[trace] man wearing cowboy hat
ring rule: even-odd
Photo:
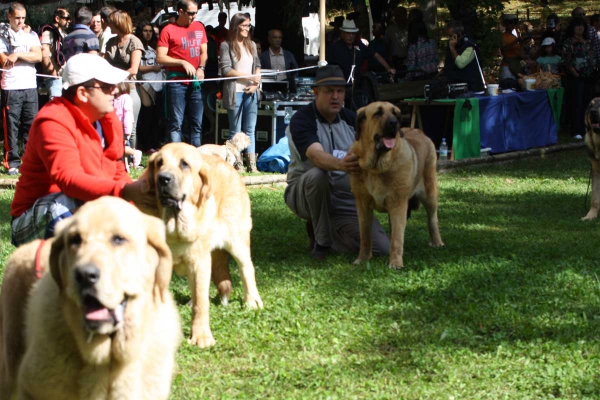
[[[366,46],[360,41],[355,40],[358,30],[353,20],[344,20],[341,30],[341,40],[333,43],[326,52],[328,64],[337,65],[341,68],[347,82],[354,85],[352,87],[359,87],[360,82],[360,69],[363,61],[375,58],[386,70],[392,74],[396,73],[395,69],[390,67],[383,57],[370,48]],[[350,101],[351,96],[346,97],[346,106],[352,109]]]
[[[284,194],[285,203],[297,216],[307,221],[307,229],[310,240],[311,257],[317,260],[325,259],[329,251],[340,252],[355,252],[359,250],[360,242],[359,227],[355,199],[351,191],[348,174],[360,171],[357,156],[349,152],[350,147],[354,141],[356,114],[343,106],[347,84],[345,76],[339,66],[330,65],[320,68],[317,72],[314,88],[315,101],[299,109],[294,115],[286,132],[289,142],[291,162],[287,176],[288,185]],[[373,251],[380,254],[389,254],[389,240],[379,222],[374,218],[373,231]]]
[[[343,24],[344,18],[343,16],[335,16],[334,21],[329,23],[329,25],[333,27],[333,30],[329,31],[326,35],[326,44],[329,45],[336,41],[338,41],[340,38],[341,33],[340,28],[341,28]]]

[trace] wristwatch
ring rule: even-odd
[[[204,71],[205,71],[205,66],[200,66],[199,68]]]

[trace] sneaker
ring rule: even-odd
[[[329,247],[322,246],[317,243],[315,243],[315,247],[312,251],[311,254],[311,258],[318,261],[322,261],[326,259],[328,255],[329,251]]]
[[[142,152],[139,150],[135,150],[133,157],[133,167],[137,169],[138,165],[139,167],[142,159]]]
[[[582,135],[578,134],[572,137],[576,140],[581,140],[583,139]]]
[[[7,173],[8,175],[12,175],[13,176],[18,175],[20,171],[18,170],[20,169],[16,168],[12,167],[14,168],[9,168],[8,172]]]

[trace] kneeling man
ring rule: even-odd
[[[63,86],[62,97],[56,97],[40,110],[34,121],[29,134],[29,140],[11,208],[12,223],[11,228],[12,243],[17,246],[34,240],[53,236],[55,223],[69,216],[83,203],[107,195],[117,196],[141,206],[156,208],[153,196],[147,192],[147,186],[143,180],[133,182],[126,172],[123,160],[124,142],[122,125],[114,112],[113,103],[117,85],[128,77],[128,72],[111,66],[107,61],[97,55],[79,54],[69,59],[62,74]]]
[[[307,228],[311,242],[311,256],[318,260],[325,259],[329,251],[340,252],[355,252],[359,250],[360,244],[359,227],[355,199],[351,191],[348,174],[360,172],[357,156],[348,152],[355,139],[356,114],[343,107],[347,83],[340,66],[326,66],[318,69],[314,86],[315,100],[297,111],[291,121],[287,133],[292,158],[287,177],[287,186],[284,195],[287,206],[300,218],[307,220]],[[384,255],[389,254],[390,242],[379,222],[374,217],[373,228],[373,253]]]

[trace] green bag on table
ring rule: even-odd
[[[480,156],[480,127],[479,100],[476,98],[456,99],[454,112],[453,135],[453,145],[454,159],[460,159],[478,157]]]

